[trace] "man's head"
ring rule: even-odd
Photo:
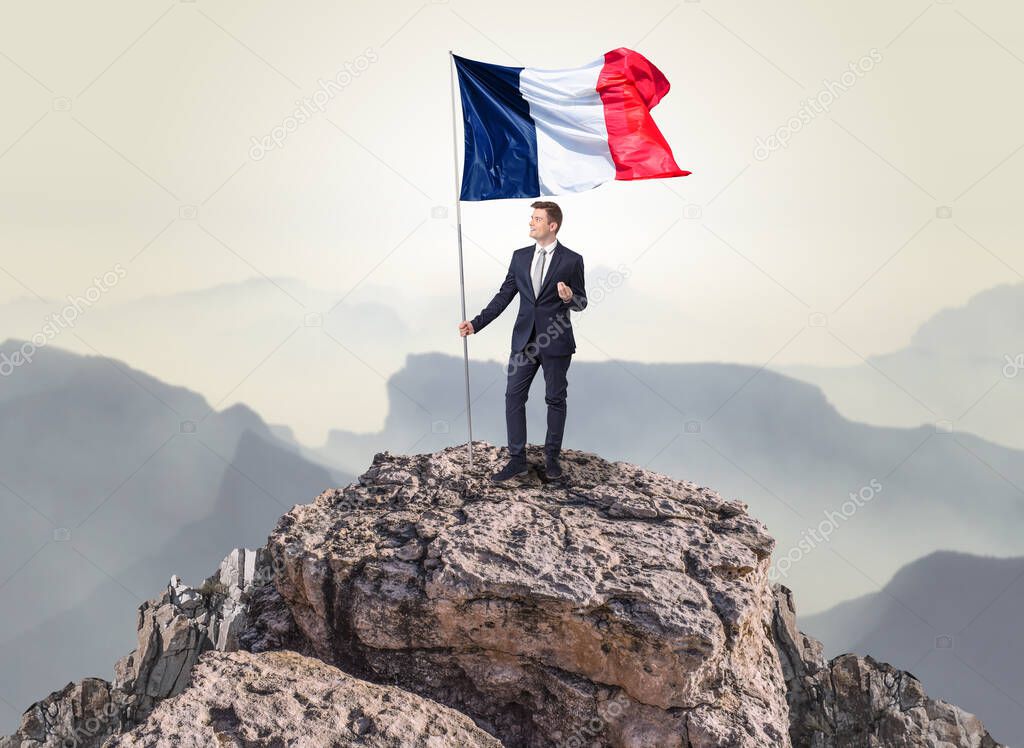
[[[554,241],[562,223],[562,211],[556,203],[548,201],[536,201],[531,204],[533,210],[530,222],[529,236],[541,244],[545,246]]]

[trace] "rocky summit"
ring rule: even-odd
[[[545,481],[540,447],[527,449],[534,467],[526,476],[499,485],[488,478],[507,458],[506,450],[477,441],[471,466],[465,445],[419,456],[379,453],[354,484],[325,492],[281,517],[263,548],[232,550],[215,574],[193,589],[174,576],[164,593],[139,608],[139,647],[118,663],[112,683],[96,677],[70,684],[27,709],[17,734],[0,740],[0,748],[39,746],[479,746],[596,746],[706,748],[713,746],[928,746],[989,748],[999,745],[972,714],[927,696],[911,674],[851,653],[825,662],[820,644],[798,631],[792,593],[767,579],[774,540],[743,504],[697,484],[583,452],[562,450],[563,480]]]
[[[784,683],[771,635],[772,594],[766,577],[773,540],[740,502],[724,500],[712,490],[627,465],[570,452],[562,458],[568,482],[543,483],[534,475],[513,486],[491,484],[487,477],[498,461],[496,451],[484,451],[469,470],[465,448],[407,458],[380,453],[357,484],[326,493],[284,515],[269,540],[279,590],[318,657],[363,677],[386,680],[469,713],[505,742],[515,745],[542,745],[598,737],[619,745],[777,745],[785,739],[787,721]]]

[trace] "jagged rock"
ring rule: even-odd
[[[98,678],[86,678],[76,682],[70,682],[62,689],[35,703],[24,712],[18,732],[10,736],[0,737],[0,748],[99,748],[106,737],[125,728],[123,713],[127,703],[125,695],[114,690],[108,681]]]
[[[26,709],[17,734],[0,740],[0,748],[26,748],[73,745],[83,748],[98,747],[107,736],[123,731],[143,720],[160,700],[181,692],[188,683],[191,671],[202,652],[212,649],[231,651],[239,648],[239,637],[244,631],[252,641],[260,636],[249,624],[250,597],[259,596],[260,600],[280,599],[270,583],[273,573],[266,550],[236,548],[221,563],[217,571],[196,588],[185,585],[175,574],[161,595],[142,604],[138,611],[138,647],[115,664],[113,683],[96,677],[69,684]],[[277,634],[283,633],[289,622],[278,611]],[[295,646],[295,634],[284,639]]]
[[[798,630],[792,591],[777,583],[773,588],[774,598],[773,630],[786,682],[790,712],[790,733],[793,745],[814,748],[877,748],[931,746],[954,748],[998,748],[999,744],[987,732],[978,718],[949,703],[927,697],[921,684],[912,674],[876,660],[847,653],[826,661],[821,643]]]
[[[256,568],[266,569],[269,562],[264,548],[254,550],[234,548],[221,563],[217,572],[206,579],[199,588],[188,587],[175,574],[160,599],[145,602],[139,609],[139,647],[115,664],[114,687],[134,696],[130,717],[134,722],[143,719],[158,701],[181,692],[187,683],[190,672],[202,652],[212,649],[231,651],[238,649],[238,634],[247,627],[247,608],[249,592],[257,583],[264,585],[271,579],[269,574],[257,579]]]
[[[371,684],[352,677],[319,660],[288,651],[258,653],[206,651],[192,672],[191,685],[178,695],[160,702],[142,725],[123,735],[110,738],[102,748],[206,748],[210,746],[303,746],[387,748],[501,747],[500,742],[479,728],[464,714],[394,687]]]
[[[392,682],[472,715],[510,746],[539,746],[578,739],[616,746],[751,746],[788,744],[788,722],[781,669],[771,637],[772,596],[766,574],[774,541],[740,502],[726,500],[708,488],[570,449],[563,451],[566,484],[541,484],[535,477],[512,486],[492,484],[487,476],[502,463],[500,450],[480,441],[471,470],[464,447],[419,456],[376,455],[372,466],[349,488],[326,492],[283,516],[267,544],[278,571],[274,582],[318,656],[370,680]]]

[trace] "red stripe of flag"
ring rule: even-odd
[[[602,100],[610,150],[616,169],[616,180],[632,180],[684,176],[692,173],[677,166],[670,147],[654,122],[650,110],[669,92],[670,84],[661,71],[641,54],[627,48],[621,47],[605,54],[605,61],[597,81],[597,90]]]

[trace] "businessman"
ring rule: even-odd
[[[569,311],[581,311],[587,307],[583,257],[559,242],[556,236],[562,224],[562,211],[556,203],[548,201],[532,202],[529,235],[536,243],[514,250],[506,278],[490,303],[474,319],[458,324],[460,335],[464,336],[481,331],[508,306],[516,294],[520,293],[520,304],[512,335],[505,399],[509,462],[490,477],[493,481],[500,482],[526,473],[529,467],[526,457],[526,404],[530,387],[539,365],[544,369],[547,430],[544,449],[547,479],[561,479],[563,474],[559,459],[566,416],[567,373],[575,346]]]

